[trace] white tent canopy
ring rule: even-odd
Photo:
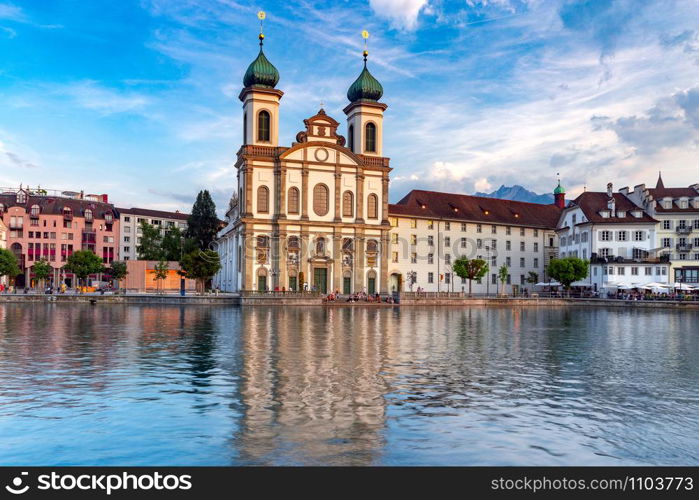
[[[539,287],[554,286],[562,286],[560,285],[562,284],[555,280],[551,280],[550,282],[540,282],[534,285],[535,286]]]

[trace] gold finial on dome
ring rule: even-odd
[[[263,11],[258,11],[257,16],[260,21],[260,33],[258,37],[260,41],[260,45],[262,45],[264,39],[263,26],[263,21],[266,17],[266,13]]]
[[[361,35],[364,40],[364,49],[363,53],[364,61],[366,62],[368,54],[367,43],[367,41],[369,37],[370,36],[368,31],[364,29],[361,33]]]

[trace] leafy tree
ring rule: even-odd
[[[128,275],[128,270],[126,262],[120,261],[115,261],[111,263],[111,267],[109,273],[116,282],[119,287],[121,281]]]
[[[4,249],[0,249],[0,277],[5,276],[9,278],[13,278],[21,273],[18,263],[16,255],[12,251]]]
[[[501,289],[501,295],[506,295],[506,285],[507,279],[509,275],[509,268],[505,265],[503,264],[498,270],[498,276],[502,286]]]
[[[163,256],[162,242],[163,238],[160,229],[149,224],[144,221],[140,223],[141,237],[141,243],[137,246],[138,258],[141,260],[160,260]]]
[[[218,253],[212,250],[196,250],[185,255],[180,262],[181,269],[180,274],[190,279],[196,280],[197,284],[197,289],[202,295],[204,292],[205,283],[210,279],[220,270],[221,266]]]
[[[526,283],[534,284],[538,283],[539,277],[538,273],[531,271],[529,271],[528,276],[526,279]]]
[[[199,192],[196,200],[193,206],[191,214],[188,219],[188,225],[186,237],[195,241],[198,248],[204,251],[212,249],[209,247],[215,239],[219,228],[219,220],[216,214],[216,207],[207,189]]]
[[[552,259],[547,268],[548,275],[562,284],[568,290],[571,284],[575,281],[581,280],[586,278],[588,274],[588,261],[575,257],[567,257],[558,259]]]
[[[460,257],[454,261],[452,268],[455,274],[463,279],[469,279],[469,297],[472,293],[472,281],[482,279],[487,273],[489,269],[488,264],[483,259],[469,259],[465,257]]]
[[[49,263],[46,259],[42,259],[35,262],[33,266],[32,265],[32,270],[36,278],[39,280],[40,286],[43,289],[45,286],[45,281],[53,274],[53,269]]]
[[[156,282],[156,286],[158,291],[162,293],[162,281],[168,278],[169,270],[169,264],[166,260],[161,260],[155,265],[154,272],[154,278]]]
[[[84,285],[84,281],[89,275],[99,273],[104,271],[102,259],[90,250],[81,250],[75,252],[68,257],[67,262],[64,267],[68,271],[73,273]]]
[[[184,253],[184,236],[179,228],[172,226],[166,230],[162,238],[161,246],[164,260],[169,261],[179,261],[182,257]]]

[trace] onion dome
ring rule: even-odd
[[[261,32],[259,36],[260,42],[260,51],[256,59],[248,67],[243,79],[244,88],[251,87],[274,88],[279,80],[280,76],[278,71],[266,57],[263,52],[263,42],[264,36]]]
[[[565,194],[565,190],[564,187],[561,186],[560,180],[558,181],[558,185],[554,190],[554,194]]]
[[[358,78],[354,81],[348,90],[347,95],[350,102],[354,102],[360,100],[378,101],[383,94],[383,89],[381,84],[371,74],[367,68],[367,60],[368,52],[364,50],[364,67]]]

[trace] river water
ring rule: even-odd
[[[608,308],[383,308],[359,307],[268,308],[34,304],[0,303],[0,465],[665,465],[699,465],[699,312]]]

